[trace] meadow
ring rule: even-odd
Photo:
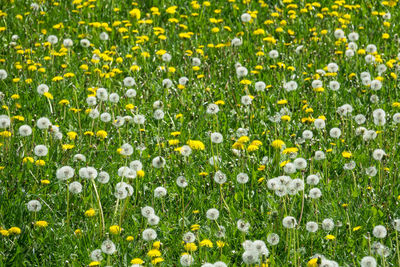
[[[0,266],[254,266],[273,267],[400,266],[400,206],[399,151],[400,99],[400,5],[397,0],[298,1],[290,0],[229,0],[201,1],[166,0],[129,1],[105,0],[0,0]]]

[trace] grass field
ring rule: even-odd
[[[379,1],[364,0],[312,1],[223,0],[215,1],[152,0],[142,1],[93,0],[52,1],[0,0],[0,266],[293,266],[324,267],[347,266],[400,266],[400,185],[399,164],[400,82],[400,5],[397,0]]]

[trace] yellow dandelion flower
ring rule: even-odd
[[[100,130],[96,132],[96,136],[101,139],[103,139],[107,138],[107,134],[108,135],[106,131],[102,130]]]
[[[12,228],[8,229],[9,234],[13,234],[17,235],[21,234],[21,229],[18,227],[10,227]]]
[[[285,144],[282,140],[278,139],[276,140],[274,140],[271,144],[271,146],[277,149],[281,149],[284,145],[285,147]]]
[[[194,243],[187,243],[184,245],[184,249],[189,252],[192,252],[197,251],[197,245]]]
[[[44,228],[48,226],[48,223],[45,221],[37,221],[35,222],[35,226],[36,226],[40,228]]]
[[[72,131],[70,132],[68,132],[67,135],[68,136],[70,140],[75,140],[77,136],[77,133]]]
[[[212,248],[213,246],[212,240],[211,242],[209,239],[205,239],[200,242],[200,247],[205,247]]]
[[[342,154],[343,157],[346,158],[351,158],[352,157],[352,153],[347,151],[343,151]]]
[[[225,246],[225,242],[220,240],[217,240],[216,243],[218,248],[223,248]]]
[[[195,225],[191,225],[191,231],[196,231],[200,229],[200,225],[198,224],[193,224]]]
[[[155,265],[164,261],[165,260],[161,257],[157,257],[157,258],[152,259],[152,261],[151,261],[153,265]]]
[[[90,209],[86,211],[85,211],[84,215],[88,217],[92,217],[95,216],[96,213],[94,209],[92,208]]]
[[[161,252],[157,249],[152,249],[146,254],[150,257],[159,257],[161,256]]]
[[[133,264],[142,264],[145,262],[141,259],[139,258],[136,258],[132,259],[130,263]]]
[[[120,226],[117,225],[113,225],[109,227],[109,230],[111,234],[116,235],[120,234],[122,230]]]

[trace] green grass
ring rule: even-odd
[[[133,258],[141,258],[146,266],[152,266],[152,258],[146,255],[154,242],[143,241],[142,233],[147,227],[156,230],[163,261],[154,265],[180,266],[180,257],[185,251],[182,236],[189,231],[195,233],[197,250],[189,253],[195,258],[192,266],[223,261],[229,266],[243,266],[244,240],[264,240],[270,255],[261,261],[272,266],[304,266],[319,254],[344,266],[359,266],[362,258],[371,255],[383,266],[400,266],[399,243],[392,222],[399,217],[400,187],[398,171],[399,153],[398,126],[392,116],[399,111],[399,5],[391,7],[381,1],[295,1],[296,7],[289,1],[221,1],[199,2],[179,1],[80,1],[37,1],[40,10],[35,11],[29,1],[0,1],[0,69],[7,71],[8,77],[0,81],[1,107],[0,114],[12,118],[10,126],[0,130],[0,245],[0,266],[87,266],[93,261],[89,254],[109,238],[116,244],[116,252],[112,255],[103,254],[101,265],[128,266]],[[308,185],[295,195],[277,196],[267,185],[268,180],[285,174],[282,162],[304,157],[308,167],[288,176],[305,180],[309,174],[321,174],[320,183],[315,186]],[[114,195],[116,184],[122,181],[117,169],[139,159],[143,165],[144,176],[125,181],[133,187],[132,196],[118,202]],[[89,109],[96,107],[100,113],[107,112],[114,118],[142,114],[147,118],[143,126],[128,121],[121,127],[89,117]],[[68,182],[79,181],[84,188],[80,194],[67,193],[67,183],[56,178],[56,170],[65,165],[75,168],[75,175]],[[85,99],[98,88],[106,88],[109,94],[116,93],[121,97],[118,103],[97,100],[96,106],[90,108]],[[110,174],[110,181],[104,184],[79,177],[79,168],[90,166]],[[340,28],[347,35],[353,31],[359,34],[355,55],[349,59],[345,54],[349,40],[337,40],[333,33]],[[45,116],[64,134],[58,141],[51,131],[37,129],[36,121]],[[238,128],[247,128],[249,141],[244,144],[239,157],[231,150],[239,137],[236,133]],[[191,140],[200,140],[205,150],[192,149],[190,156],[184,157],[176,150]],[[152,227],[140,213],[143,206],[152,206],[161,221]],[[370,72],[371,80],[382,79],[382,89],[375,91],[362,83],[361,72]],[[123,79],[129,76],[135,78],[137,97],[127,98]],[[366,48],[369,44],[377,45],[376,61],[370,65],[365,62]],[[376,108],[386,111],[386,125],[374,125],[373,112]],[[153,102],[163,101],[164,118],[158,121],[153,118]],[[377,132],[376,139],[368,141],[356,133],[359,126]],[[385,258],[373,252],[374,241],[380,241],[391,252]],[[42,209],[36,214],[27,210],[26,203],[35,199],[40,201]],[[386,226],[387,236],[381,240],[373,236],[373,230],[376,225]],[[227,182],[220,187],[212,178],[218,169],[227,175]],[[292,230],[283,227],[282,219],[292,215],[299,224]],[[340,66],[337,74],[318,75],[331,62]],[[133,155],[124,156],[116,151],[126,142],[134,147]],[[158,170],[152,166],[152,159],[160,155],[166,159],[166,166]],[[49,152],[45,157],[37,157],[33,150],[39,144],[47,145]],[[239,232],[236,222],[243,218],[252,225],[247,233]],[[31,126],[34,133],[27,137],[20,136],[17,129],[24,124]],[[221,214],[216,221],[207,220],[206,213],[209,208],[217,208]],[[210,132],[220,132],[224,138],[222,144],[211,144]],[[235,67],[238,62],[250,72],[246,77],[237,78]],[[330,218],[336,223],[333,231],[322,230],[322,220]],[[305,227],[308,221],[319,222],[319,231],[310,234]],[[313,120],[324,115],[326,126],[322,131],[315,128]],[[351,105],[354,111],[344,117],[336,109],[345,104]],[[282,85],[291,80],[297,81],[298,89],[288,93]],[[380,162],[372,158],[373,150],[381,148],[387,153]],[[270,233],[277,233],[281,240],[275,247],[266,241]],[[235,180],[238,173],[247,173],[250,181],[243,186]],[[321,189],[322,198],[311,200],[308,192],[314,187]],[[167,188],[166,197],[154,198],[154,189],[160,186]],[[207,114],[207,105],[217,102],[220,110],[216,115]],[[310,84],[317,78],[323,82],[323,92],[316,92]],[[48,84],[50,96],[36,93],[39,84]],[[339,139],[330,138],[329,131],[336,126],[343,132]],[[187,177],[188,187],[177,187],[176,178],[181,175]],[[290,116],[290,121],[273,122],[270,118],[277,114]],[[247,11],[255,15],[250,23],[241,22],[241,15]],[[240,98],[246,94],[254,97],[250,106],[243,105]],[[256,92],[254,84],[262,80],[267,86],[264,92]],[[119,234],[110,234],[109,227],[117,224],[124,230]],[[244,42],[240,47],[232,47],[229,42],[237,36]],[[316,161],[313,155],[319,150],[325,152],[326,160]],[[329,81],[339,81],[340,89],[336,92],[329,89]],[[366,123],[358,125],[354,118],[358,113],[366,116]],[[300,140],[304,130],[312,130],[312,140]],[[377,174],[370,178],[366,173],[366,167],[377,167]],[[183,88],[178,88],[178,79],[185,76],[190,80]],[[196,71],[191,64],[193,56],[200,58],[201,64]],[[221,162],[214,166],[208,163],[212,155],[221,157]],[[255,139],[261,142],[256,151],[249,151],[248,147]],[[162,49],[172,56],[171,62],[165,62],[161,59]],[[66,49],[62,45],[65,38],[73,39],[73,47]],[[49,35],[57,35],[58,43],[51,45],[46,42]],[[161,82],[167,78],[173,80],[172,88],[164,88]],[[273,140],[282,140],[285,144],[281,149],[272,147]],[[91,47],[85,48],[78,43],[84,38],[90,39]],[[200,247],[200,241],[210,239],[214,247]],[[86,155],[86,162],[74,161],[74,154]],[[49,225],[43,229],[34,225],[36,221],[46,221]],[[274,49],[280,53],[277,59],[269,58],[268,53]],[[102,230],[99,200],[104,214],[105,231]],[[353,170],[345,170],[344,165],[353,161],[357,164]],[[104,140],[95,135],[100,129],[108,133]],[[226,228],[225,236],[216,236],[220,225]],[[140,10],[140,20],[129,13],[135,8]],[[106,30],[110,40],[101,41],[99,35]],[[84,215],[91,207],[97,212],[92,218]],[[11,234],[10,227],[20,227],[21,234]],[[379,75],[377,68],[382,63],[388,69]],[[170,6],[177,6],[175,14],[165,12]],[[283,148],[295,148],[298,152],[286,154]],[[179,145],[168,144],[171,139],[179,139]],[[92,61],[93,54],[101,55],[99,61]],[[349,159],[342,155],[343,151],[352,152]],[[39,159],[45,162],[44,167],[34,164]],[[76,131],[77,137],[73,140],[67,135]],[[193,32],[189,39],[179,34]],[[392,15],[389,20],[382,15],[388,12]],[[74,145],[69,149],[62,149],[65,144]],[[335,240],[327,240],[326,235],[333,235]],[[259,29],[265,30],[259,35],[253,33]],[[201,229],[190,230],[197,223]],[[225,242],[220,249],[216,241]],[[304,49],[295,53],[300,44]],[[151,8],[157,6],[160,15]],[[64,98],[69,104],[59,104]],[[374,94],[378,101],[370,101]],[[140,145],[147,147],[141,152]]]

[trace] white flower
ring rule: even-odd
[[[69,48],[73,46],[73,41],[71,39],[67,38],[68,39],[64,39],[63,42],[64,47]]]
[[[217,171],[214,176],[214,181],[219,184],[222,184],[226,182],[227,181],[227,177],[226,176],[223,172],[219,171]]]
[[[103,122],[107,122],[111,121],[112,118],[110,113],[106,112],[102,113],[100,116],[100,120]]]
[[[327,231],[329,231],[333,230],[335,225],[332,219],[328,218],[326,220],[325,218],[322,222],[322,228]]]
[[[287,92],[294,91],[298,88],[298,85],[296,81],[290,81],[286,83],[283,86],[284,88]]]
[[[360,263],[361,267],[376,267],[377,265],[376,259],[374,257],[370,256],[366,256],[362,258]]]
[[[49,91],[49,87],[45,84],[40,84],[39,86],[38,84],[37,91],[40,95],[42,95],[47,92]]]
[[[107,172],[103,171],[102,171],[98,174],[97,181],[99,182],[103,184],[109,183],[108,182],[110,178],[109,174]]]
[[[134,123],[139,124],[144,124],[146,120],[144,115],[138,114],[134,116],[133,119]]]
[[[357,51],[358,47],[358,45],[353,41],[354,42],[349,42],[348,44],[348,48],[354,51]]]
[[[373,234],[376,238],[380,238],[381,239],[386,237],[387,233],[387,231],[385,227],[381,225],[377,225],[379,226],[375,226],[373,230]]]
[[[273,59],[275,59],[279,57],[279,52],[276,50],[271,50],[269,53],[269,57]]]
[[[243,13],[241,16],[241,21],[245,23],[250,22],[251,18],[252,19],[251,15],[247,13]]]
[[[392,223],[393,226],[396,231],[400,231],[400,219],[394,219]]]
[[[74,194],[78,194],[82,192],[82,184],[77,181],[75,181],[70,184],[69,185],[69,191]]]
[[[250,105],[251,104],[253,99],[248,95],[244,95],[246,96],[242,96],[241,99],[241,103],[246,106]]]
[[[287,163],[284,167],[284,172],[288,174],[292,174],[296,172],[296,168],[295,164],[288,162],[290,163]]]
[[[91,44],[89,40],[87,39],[81,39],[80,41],[80,45],[85,48],[88,48],[90,45]]]
[[[48,129],[51,124],[50,120],[48,118],[44,117],[38,119],[36,124],[39,129]]]
[[[164,79],[162,82],[162,86],[166,88],[170,88],[173,84],[173,82],[169,79]]]
[[[62,180],[66,180],[72,178],[74,175],[75,170],[71,167],[69,166],[64,166],[58,169],[57,168],[56,175],[57,179]]]
[[[372,44],[368,44],[370,45],[367,45],[365,50],[367,50],[365,51],[372,54],[376,52],[377,52],[377,48],[376,45]]]
[[[374,62],[376,61],[374,60],[376,60],[374,56],[370,54],[366,55],[364,59],[365,59],[366,63],[370,64]]]
[[[316,222],[310,221],[311,222],[307,222],[306,225],[306,229],[308,232],[315,233],[318,229],[318,224]]]
[[[155,157],[152,161],[152,163],[153,167],[157,168],[161,168],[164,167],[166,162],[164,158],[160,156]]]
[[[153,214],[154,215],[150,215],[148,218],[148,223],[153,226],[158,225],[158,224],[160,220],[160,219],[157,215]]]
[[[155,198],[159,198],[163,197],[167,195],[167,191],[164,187],[160,186],[161,187],[157,187],[154,191],[154,196]]]
[[[18,129],[20,135],[24,137],[29,136],[32,134],[32,128],[28,125],[23,125],[19,127],[19,131]],[[1,121],[1,118],[0,120]],[[0,124],[1,126],[1,123]]]
[[[100,249],[96,249],[92,251],[90,255],[91,260],[94,261],[101,261],[103,258],[102,254],[102,250]]]
[[[350,49],[347,49],[345,52],[346,57],[349,57],[350,58],[354,56],[355,54],[354,50]]]
[[[185,177],[184,176],[180,176],[176,179],[176,183],[179,187],[184,188],[188,186],[188,183]]]
[[[242,259],[245,264],[249,265],[257,263],[259,260],[259,255],[256,250],[246,250],[242,255]]]
[[[213,104],[209,104],[207,107],[207,111],[205,111],[209,114],[217,114],[219,110],[219,109],[218,105],[211,103]]]
[[[348,35],[348,39],[352,42],[357,41],[359,38],[359,34],[357,32],[353,32]]]
[[[280,239],[278,234],[274,233],[272,233],[268,235],[267,237],[267,241],[270,245],[274,245],[273,246],[278,244]]]
[[[113,93],[109,95],[109,101],[113,103],[118,103],[119,101],[119,95],[117,93]]]
[[[294,228],[297,224],[297,222],[295,218],[291,216],[286,216],[282,221],[283,226],[286,228],[290,229]]]
[[[257,251],[260,256],[262,255],[263,256],[268,257],[269,253],[269,251],[266,246],[265,242],[261,240],[255,240],[253,243],[253,248]]]
[[[110,240],[107,240],[103,242],[101,246],[101,250],[106,254],[111,255],[115,253],[116,251],[116,247],[114,243]]]
[[[266,85],[263,81],[259,81],[255,83],[255,90],[258,92],[264,91],[266,87]]]
[[[164,53],[162,56],[162,60],[165,62],[170,62],[172,58],[172,56],[168,53]]]
[[[227,267],[229,266],[225,263],[221,261],[218,261],[216,262],[212,265],[210,266],[217,267]],[[201,266],[204,267],[204,265]],[[207,267],[206,265],[205,267]]]
[[[133,145],[131,145],[127,143],[126,143],[122,145],[121,148],[120,154],[124,156],[128,156],[132,155],[134,150],[132,146]]]
[[[382,88],[382,84],[381,81],[377,80],[372,80],[370,84],[371,91],[372,90],[377,91],[381,89]]]
[[[191,243],[195,242],[196,238],[194,234],[192,232],[189,232],[185,233],[183,237],[183,241],[187,243]]]
[[[333,91],[338,91],[340,88],[340,83],[336,81],[330,81],[329,86],[329,88]]]
[[[96,92],[96,96],[99,100],[103,101],[107,101],[108,99],[108,94],[107,89],[103,88],[98,88]]]
[[[308,176],[306,180],[307,184],[312,185],[316,185],[318,184],[320,179],[319,179],[318,175],[312,174]]]
[[[245,173],[239,173],[236,177],[238,183],[243,184],[247,183],[249,180],[249,176]]]
[[[140,160],[133,160],[135,161],[131,161],[129,165],[129,167],[135,171],[138,171],[143,169],[143,165]]]
[[[137,174],[138,173],[134,170],[126,166],[123,166],[118,169],[118,176],[122,177],[126,177],[127,178],[132,179],[136,178]]]
[[[326,158],[325,153],[322,151],[316,151],[314,156],[315,160],[322,160]]]
[[[153,115],[154,119],[158,120],[162,120],[164,118],[164,114],[163,110],[159,109],[155,110]]]
[[[236,69],[236,73],[238,77],[239,78],[247,76],[248,72],[247,68],[242,66],[241,66]]]
[[[219,216],[219,211],[217,209],[213,208],[208,210],[207,209],[206,216],[207,218],[211,220],[217,220]]]
[[[317,119],[314,121],[314,125],[317,129],[321,129],[325,128],[325,124],[326,125],[324,120],[322,119]]]
[[[181,155],[185,157],[189,156],[192,152],[192,149],[187,145],[185,145],[181,147],[180,150]]]
[[[125,87],[131,87],[135,85],[136,84],[134,78],[130,77],[126,77],[125,79],[124,77],[123,83]]]
[[[148,218],[153,215],[155,215],[155,212],[153,208],[149,206],[144,206],[146,207],[141,208],[141,212],[142,216],[146,217],[147,218]]]
[[[338,128],[332,128],[329,133],[332,138],[339,138],[341,135],[341,130]]]
[[[48,42],[52,44],[56,44],[58,41],[58,37],[54,35],[49,35],[47,39]]]
[[[40,211],[42,207],[41,203],[37,200],[32,200],[27,203],[27,209],[31,212],[36,212]]]
[[[338,72],[339,68],[337,64],[335,63],[329,63],[327,66],[328,72],[334,73]]]
[[[304,170],[307,166],[307,161],[303,158],[296,158],[293,163],[294,163],[294,164],[296,168],[296,169],[300,170]]]
[[[6,71],[7,70],[1,69],[0,70],[0,80],[2,80],[6,79],[8,75]]]
[[[335,29],[334,35],[336,39],[338,39],[345,38],[345,34],[343,30],[339,29],[337,29],[336,31]]]
[[[382,159],[386,154],[384,150],[380,149],[376,149],[374,150],[372,155],[374,159],[379,161],[382,160]]]
[[[105,32],[101,32],[99,36],[100,40],[105,41],[106,41],[110,38],[109,37],[108,33]]]
[[[309,194],[310,198],[315,199],[317,199],[321,197],[322,195],[322,193],[320,189],[318,188],[312,188],[309,192]]]
[[[250,224],[244,220],[243,219],[239,219],[237,222],[237,226],[238,230],[240,230],[242,232],[248,232],[248,231],[250,228]]]
[[[183,254],[180,259],[180,262],[182,266],[191,266],[194,262],[194,258],[189,254]]]
[[[2,129],[10,127],[11,122],[10,118],[6,115],[0,115],[0,128],[2,128]]]
[[[201,61],[200,58],[194,57],[192,59],[192,66],[200,66],[201,65]]]
[[[211,139],[212,143],[214,143],[219,144],[223,142],[223,135],[221,133],[215,132],[213,133],[211,133]]]
[[[232,39],[231,42],[231,46],[236,47],[241,46],[242,44],[242,40],[238,38],[237,39],[236,37]]]
[[[46,156],[48,152],[48,148],[44,145],[37,145],[36,147],[35,145],[34,151],[35,155],[39,157],[41,157]]]

